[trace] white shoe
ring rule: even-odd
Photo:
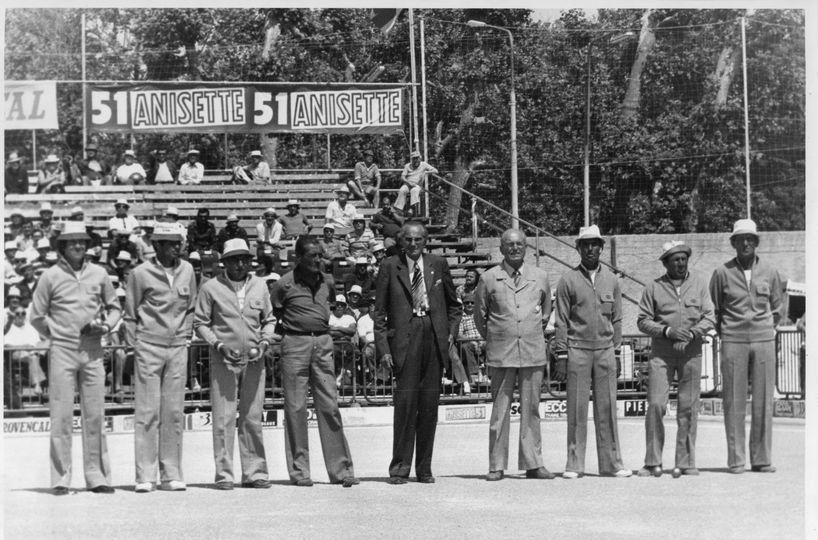
[[[633,472],[629,469],[622,469],[617,471],[613,474],[614,477],[623,478],[631,477]]]
[[[163,482],[159,488],[165,491],[186,491],[186,484],[179,480],[172,480],[167,482]]]
[[[138,482],[135,487],[135,493],[147,493],[153,491],[154,487],[152,482]]]
[[[197,393],[201,392],[201,386],[196,378],[194,378],[193,381],[192,392]]]
[[[471,388],[469,383],[467,382],[465,382],[462,384],[463,394],[470,394],[471,392]]]
[[[577,472],[573,471],[567,471],[563,472],[562,477],[565,479],[575,479],[579,478],[579,474]]]
[[[441,384],[445,386],[451,385],[453,384],[453,380],[443,377],[441,380]]]

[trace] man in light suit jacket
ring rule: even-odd
[[[446,260],[440,257],[423,253],[428,234],[424,226],[416,221],[403,224],[399,237],[402,253],[388,258],[383,262],[378,274],[374,315],[376,352],[386,369],[393,368],[396,379],[393,438],[393,457],[389,468],[390,484],[405,484],[409,475],[416,442],[415,471],[419,483],[434,483],[431,467],[434,439],[436,429],[442,367],[448,354],[448,348],[459,327],[461,308]]]

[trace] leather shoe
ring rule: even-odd
[[[272,483],[269,479],[258,479],[248,482],[242,482],[242,487],[247,488],[266,489],[271,487]]]
[[[341,481],[342,486],[345,488],[349,488],[355,485],[356,485],[360,484],[360,480],[354,476],[350,476],[345,478]]]
[[[697,476],[701,473],[700,472],[697,468],[693,467],[690,468],[682,469],[682,474],[684,475]]]
[[[90,489],[91,492],[101,494],[111,494],[115,493],[115,489],[111,486],[105,485],[99,485]]]
[[[53,495],[58,496],[68,495],[69,493],[69,488],[62,486],[57,486],[52,489],[52,491]]]
[[[425,475],[417,478],[418,483],[430,484],[435,483],[435,477],[431,475]]]
[[[729,472],[733,474],[742,474],[746,471],[744,466],[735,466],[729,468]]]
[[[220,481],[215,483],[215,489],[220,490],[225,490],[225,491],[234,489],[234,485],[233,482],[229,481]]]
[[[770,465],[754,465],[750,468],[753,472],[772,473],[776,472],[776,468],[774,466]]]
[[[389,481],[390,484],[395,485],[407,484],[407,480],[405,477],[399,476],[390,476]]]
[[[527,479],[544,479],[548,480],[553,479],[557,476],[550,472],[547,468],[543,467],[539,467],[539,468],[527,470],[525,475]]]
[[[503,479],[504,475],[504,471],[500,470],[498,471],[490,471],[486,476],[486,480],[489,481],[498,481]]]
[[[312,478],[302,478],[298,480],[293,482],[296,486],[301,487],[311,487],[315,484],[314,483],[311,479]]]

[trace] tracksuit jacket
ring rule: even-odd
[[[640,301],[637,322],[638,328],[652,338],[651,347],[652,355],[661,357],[697,356],[701,354],[702,337],[714,327],[714,313],[707,282],[701,275],[689,273],[682,282],[678,296],[673,284],[666,274],[647,284]],[[673,345],[674,341],[663,336],[666,327],[690,330],[694,336],[683,352],[674,350]]]
[[[84,262],[79,271],[75,272],[64,258],[60,257],[57,263],[42,274],[33,295],[30,322],[40,334],[51,339],[53,344],[67,348],[95,349],[100,347],[101,336],[81,336],[80,332],[85,325],[94,320],[104,311],[104,321],[111,329],[120,321],[121,309],[111,280],[103,267],[92,263]]]
[[[621,302],[621,292],[617,277],[604,266],[600,265],[593,282],[581,264],[563,275],[557,287],[556,295],[555,340],[555,351],[566,351],[570,348],[596,350],[620,346],[622,337],[621,326],[622,315]]]
[[[173,284],[171,288],[164,267],[154,258],[137,266],[128,280],[126,292],[125,321],[128,343],[134,345],[139,341],[172,347],[182,345],[192,336],[193,313],[196,299],[196,281],[192,265],[187,261],[179,260],[173,270]]]
[[[775,326],[778,322],[782,308],[783,290],[780,275],[772,266],[756,257],[752,270],[750,284],[746,282],[744,271],[735,257],[715,270],[710,281],[710,293],[714,305],[716,320],[716,327],[723,341],[744,343],[770,341],[775,339]]]
[[[250,348],[257,347],[260,341],[265,340],[269,343],[273,343],[275,321],[269,294],[265,281],[254,276],[249,276],[243,308],[239,309],[237,295],[228,279],[223,274],[204,283],[201,288],[196,304],[193,326],[198,335],[212,347],[220,340],[227,347],[241,351],[246,357]]]

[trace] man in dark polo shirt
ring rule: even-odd
[[[355,477],[349,448],[345,437],[336,394],[333,354],[333,340],[329,333],[330,308],[335,298],[335,287],[332,277],[320,271],[321,251],[317,241],[310,236],[300,236],[295,244],[296,266],[273,285],[271,292],[273,310],[278,322],[278,331],[283,337],[281,342],[282,378],[284,393],[286,461],[291,482],[296,485],[306,487],[314,485],[310,474],[307,420],[307,400],[308,382],[311,387],[325,462],[330,481],[348,487],[360,483]]]

